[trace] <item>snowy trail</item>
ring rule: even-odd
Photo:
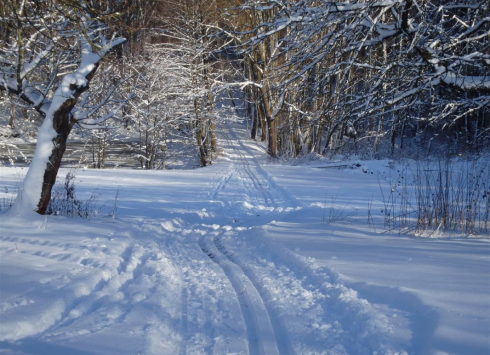
[[[256,276],[251,268],[237,258],[234,251],[228,249],[222,241],[223,235],[232,228],[228,227],[215,234],[213,238],[202,238],[199,243],[204,252],[215,262],[221,266],[234,286],[238,298],[243,298],[242,312],[247,323],[250,344],[257,342],[249,352],[253,354],[275,354],[292,355],[296,353],[291,343],[284,321],[264,283]],[[244,191],[244,197],[250,199],[251,204],[246,205],[259,213],[270,213],[277,208],[297,206],[296,201],[292,199],[286,200],[278,192],[278,187],[272,188],[271,179],[260,167],[251,150],[243,144],[242,140],[237,136],[232,127],[226,127],[227,129],[221,132],[227,154],[235,158],[229,173],[215,188],[212,194],[213,198],[220,200],[223,204],[230,200],[225,191],[227,186],[231,186],[234,192],[238,186],[243,185]],[[233,220],[236,221],[243,212],[243,206],[239,206],[238,211],[232,210],[227,212],[237,214]]]
[[[302,204],[274,182],[257,161],[257,155],[229,126],[221,135],[226,153],[233,161],[207,194],[213,199],[218,201],[217,206],[224,206],[214,214],[220,217],[208,218],[208,237],[200,239],[201,248],[216,263],[221,266],[240,298],[245,296],[246,311],[242,312],[249,331],[249,339],[257,334],[263,335],[257,340],[259,347],[256,351],[253,347],[251,353],[275,353],[286,354],[317,353],[319,349],[342,353],[369,354],[376,350],[382,353],[396,352],[389,342],[390,326],[381,312],[357,296],[356,292],[341,284],[335,274],[325,269],[314,270],[311,264],[267,238],[262,227],[277,219],[287,219],[287,212],[302,210]],[[274,339],[275,344],[269,352],[263,351],[262,342]],[[231,225],[221,225],[224,214]],[[316,334],[305,339],[305,335],[313,329]],[[256,319],[265,319],[258,325]]]
[[[65,354],[70,349],[76,355],[115,354],[214,354],[285,355],[324,354],[337,355],[406,354],[407,341],[393,336],[393,326],[383,307],[368,302],[344,284],[335,272],[291,251],[269,237],[268,227],[276,221],[287,221],[291,213],[302,213],[307,207],[270,175],[262,165],[268,163],[260,146],[243,138],[246,133],[237,125],[226,125],[220,133],[220,142],[224,150],[219,163],[196,172],[197,177],[185,172],[164,172],[168,180],[162,179],[161,172],[152,172],[140,177],[137,172],[120,172],[116,181],[132,192],[119,220],[110,222],[104,220],[86,224],[76,221],[36,220],[23,234],[1,235],[2,262],[21,268],[5,274],[8,281],[15,289],[17,277],[24,290],[22,295],[13,292],[1,297],[0,354],[43,354]],[[29,270],[14,260],[18,257],[51,276],[39,276],[43,282],[35,282],[37,275],[18,277]],[[151,181],[151,189],[139,189],[135,181]],[[390,316],[406,317],[402,311],[389,309]],[[13,231],[17,222],[13,220],[5,224],[6,230]],[[80,229],[72,236],[65,229]],[[26,317],[26,322],[19,322],[19,317]]]
[[[207,240],[202,240],[200,243],[202,249],[210,258],[221,267],[235,290],[236,296],[240,302],[242,314],[246,324],[248,337],[249,349],[249,353],[253,354],[268,355],[274,355],[279,354],[277,346],[277,342],[272,325],[270,316],[258,291],[250,280],[239,266],[227,260],[224,256],[212,243]]]
[[[234,181],[230,178],[235,176],[235,180],[233,185],[243,184],[246,191],[246,197],[255,201],[255,207],[266,207],[266,209],[272,211],[276,208],[287,208],[292,209],[297,208],[302,205],[293,197],[287,194],[287,192],[274,183],[273,179],[261,167],[257,160],[257,156],[263,155],[263,151],[254,152],[251,147],[247,146],[242,139],[235,131],[235,127],[226,126],[226,129],[221,132],[226,152],[234,158],[235,162],[233,166],[238,165],[231,173],[223,184],[217,187],[216,192],[213,196],[219,199],[219,193],[225,189],[226,185]]]
[[[270,323],[275,337],[277,346],[281,354],[286,354],[291,355],[296,354],[291,343],[280,311],[276,307],[271,295],[264,284],[256,275],[247,264],[236,258],[235,252],[227,249],[220,241],[218,238],[213,241],[217,251],[221,252],[227,259],[236,265],[246,278],[251,287],[248,288],[257,292],[261,299],[260,303],[265,307],[266,312],[266,316],[268,320],[267,324]],[[267,333],[261,332],[262,335]]]
[[[213,270],[209,270],[206,259],[201,257],[200,250],[193,250],[197,255],[192,255],[189,251],[180,244],[169,241],[165,247],[171,251],[173,258],[179,262],[181,268],[182,290],[182,298],[181,323],[180,327],[181,339],[179,354],[190,354],[202,352],[206,354],[217,354],[227,352],[227,344],[234,344],[244,348],[244,340],[234,335],[224,334],[213,324],[219,319],[224,320],[223,314],[232,312],[238,305],[232,300],[225,300],[227,292],[220,293],[209,284],[202,285],[205,275],[208,282],[217,283],[223,283]],[[217,309],[212,307],[220,303],[219,315]],[[237,329],[242,330],[243,326],[236,325]]]

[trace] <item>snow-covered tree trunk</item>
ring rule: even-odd
[[[66,149],[66,142],[73,126],[78,121],[73,114],[73,110],[81,94],[89,89],[89,84],[95,73],[103,56],[111,49],[124,41],[120,39],[107,44],[107,46],[95,54],[90,44],[83,39],[81,62],[76,72],[65,75],[60,85],[55,92],[38,133],[36,148],[31,164],[19,192],[15,205],[16,209],[24,210],[34,210],[40,214],[45,214],[51,197],[51,191],[56,179],[63,155]]]
[[[45,213],[51,197],[51,190],[55,182],[71,129],[76,124],[83,126],[95,126],[113,116],[126,100],[111,100],[114,105],[103,117],[94,118],[101,107],[107,105],[113,90],[98,102],[94,102],[88,94],[89,85],[104,57],[114,48],[125,41],[121,38],[117,38],[113,33],[111,40],[105,37],[108,31],[107,27],[97,17],[103,18],[108,15],[107,9],[97,10],[86,0],[75,3],[81,7],[75,7],[71,0],[65,0],[58,3],[39,3],[35,1],[12,1],[10,16],[0,17],[0,25],[9,29],[9,36],[0,38],[0,89],[21,100],[40,114],[43,120],[38,132],[36,149],[30,166],[13,207],[14,213],[25,213],[29,211],[35,211],[41,214]],[[120,4],[117,0],[113,5]]]
[[[54,95],[61,99],[53,101],[40,129],[38,134],[38,138],[35,152],[32,163],[21,188],[17,203],[25,203],[27,208],[34,209],[40,214],[45,214],[51,197],[51,191],[56,179],[63,155],[66,149],[66,142],[72,128],[76,121],[71,119],[71,113],[79,97],[84,91],[88,89],[88,83],[95,73],[97,66],[93,65],[86,77],[80,76],[77,80],[71,73],[65,77],[62,84]],[[36,207],[34,204],[36,200],[38,201]],[[38,178],[43,175],[42,181]]]

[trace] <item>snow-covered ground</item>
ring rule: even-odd
[[[97,217],[89,220],[79,218],[1,215],[0,248],[0,354],[98,355],[131,354],[353,354],[440,354],[481,355],[490,353],[490,244],[488,239],[444,238],[424,239],[383,232],[383,207],[377,173],[392,174],[387,162],[368,162],[356,169],[319,168],[312,165],[293,166],[273,163],[267,159],[262,145],[246,139],[246,131],[238,125],[228,125],[219,133],[223,154],[214,165],[202,169],[153,171],[121,170],[76,170],[77,194],[89,196],[96,188],[107,208]],[[2,195],[8,197],[27,169],[0,167]],[[61,179],[68,169],[60,172]]]

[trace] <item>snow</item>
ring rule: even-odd
[[[96,189],[102,193],[103,213],[90,220],[52,216],[4,214],[0,216],[0,354],[68,354],[83,355],[106,354],[436,354],[488,354],[490,349],[490,246],[488,235],[477,238],[417,238],[385,232],[382,225],[382,202],[377,172],[391,174],[394,163],[387,161],[330,164],[325,169],[325,162],[312,160],[306,165],[278,164],[267,159],[263,144],[245,139],[247,132],[238,124],[228,124],[218,132],[222,154],[216,163],[203,169],[151,171],[123,170],[76,170],[75,184],[79,197],[88,196]],[[1,197],[8,198],[25,169],[0,167]],[[374,223],[367,223],[367,212],[370,202]],[[117,195],[117,210],[115,216],[110,215]],[[61,169],[59,176],[64,176],[68,170]]]
[[[40,52],[31,62],[27,62],[22,68],[19,76],[22,81],[26,76],[29,73],[37,67],[40,61],[48,57],[49,57],[50,54],[57,41],[57,38],[54,38],[53,41],[48,44],[47,48]]]
[[[41,191],[43,180],[38,177],[43,176],[53,148],[53,139],[56,139],[57,133],[53,127],[53,113],[52,104],[38,131],[36,148],[34,154],[29,170],[24,179],[15,203],[10,213],[18,215],[30,214],[34,214],[41,195]]]

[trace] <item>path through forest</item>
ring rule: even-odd
[[[363,298],[332,269],[301,253],[301,248],[287,248],[274,237],[274,230],[290,222],[309,218],[325,211],[325,206],[317,208],[326,197],[320,195],[315,203],[306,202],[280,181],[280,174],[272,176],[262,146],[245,138],[246,133],[239,125],[229,124],[220,131],[221,156],[214,166],[193,171],[146,172],[127,170],[77,171],[77,185],[94,186],[108,194],[118,191],[117,218],[98,218],[88,221],[54,216],[27,221],[20,216],[2,216],[0,251],[1,255],[0,354],[65,354],[84,355],[107,354],[246,354],[282,355],[325,354],[377,354],[434,353],[429,344],[437,326],[438,315],[414,296],[406,298],[413,308],[399,307],[403,302],[372,303]],[[320,236],[330,233],[330,227],[317,220],[289,230],[297,244],[301,245],[314,233]],[[419,313],[428,323],[424,325],[416,322],[411,311]],[[13,181],[13,175],[5,167],[3,181]],[[483,349],[478,335],[476,350]],[[352,224],[354,220],[346,219],[345,224]],[[359,283],[359,290],[367,289]]]

